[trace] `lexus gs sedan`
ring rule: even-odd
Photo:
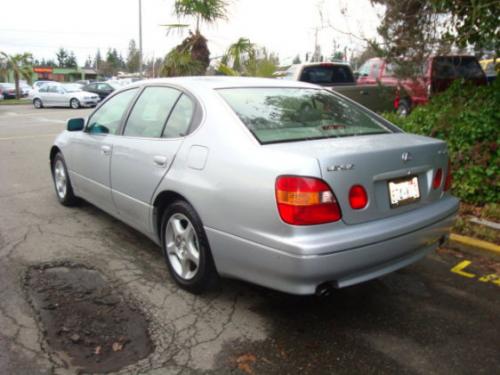
[[[458,208],[458,200],[450,194],[451,177],[446,144],[440,140],[406,133],[363,107],[336,93],[308,83],[242,77],[185,77],[138,82],[114,92],[86,119],[75,118],[68,121],[67,130],[57,137],[50,151],[50,163],[57,199],[65,206],[73,205],[84,199],[143,233],[160,246],[173,279],[183,288],[199,294],[221,277],[236,278],[292,294],[324,294],[332,288],[342,288],[376,278],[413,263],[434,250],[446,240]]]
[[[33,93],[33,106],[38,109],[45,107],[69,107],[75,109],[82,107],[95,107],[99,101],[99,96],[93,93],[82,91],[81,86],[77,84],[54,84],[48,83],[44,85],[37,91]]]

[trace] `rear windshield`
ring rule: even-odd
[[[484,74],[476,58],[472,57],[454,56],[450,56],[446,57],[437,57],[433,59],[433,78],[450,79],[462,78],[471,79],[484,77]]]
[[[327,90],[302,88],[273,88],[237,88],[219,89],[218,91],[246,126],[254,135],[261,144],[285,142],[373,134],[387,133],[391,132],[374,118],[352,104],[338,97]]]
[[[307,82],[322,85],[327,85],[347,83],[352,83],[355,81],[350,68],[348,66],[342,65],[324,64],[326,65],[321,65],[305,67],[303,68],[299,81]]]

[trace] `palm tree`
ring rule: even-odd
[[[218,20],[227,18],[227,13],[226,9],[227,5],[226,1],[222,0],[176,0],[174,7],[175,13],[179,18],[184,17],[195,17],[196,21],[196,27],[195,32],[199,35],[200,22],[213,23]]]
[[[200,32],[200,24],[204,22],[209,24],[227,18],[227,14],[226,10],[227,4],[225,0],[176,0],[174,6],[174,12],[178,18],[191,17],[195,17],[195,27],[194,32],[189,31],[189,36],[179,45],[166,56],[162,70],[163,74],[170,71],[180,71],[174,67],[182,63],[186,64],[186,53],[190,55],[192,60],[196,61],[200,64],[193,64],[198,67],[194,70],[192,64],[188,70],[192,74],[204,74],[210,63],[210,52],[207,45],[207,40]],[[173,24],[165,25],[169,30],[189,27],[189,24]],[[182,58],[182,61],[174,61],[175,57]]]
[[[0,57],[1,55],[6,63],[7,69],[13,70],[16,90],[16,98],[19,99],[21,95],[20,94],[19,80],[22,78],[26,80],[31,84],[32,74],[32,65],[33,57],[31,53],[27,53],[19,54],[9,55],[4,52],[0,52]]]
[[[201,64],[199,61],[192,59],[191,55],[189,51],[180,51],[175,48],[169,52],[166,57],[163,65],[160,70],[160,75],[169,77],[176,76],[182,76],[195,75],[199,72],[201,68]]]
[[[217,70],[219,74],[230,76],[241,76],[264,77],[275,77],[275,72],[277,71],[279,63],[277,56],[268,53],[265,48],[257,48],[255,44],[251,43],[249,39],[244,38],[240,38],[237,42],[232,44],[228,49],[222,58]]]
[[[1,53],[0,55],[0,81],[2,81],[3,82],[8,80],[8,73],[7,60]]]
[[[223,57],[221,61],[223,65],[229,65],[229,61],[232,61],[232,69],[237,71],[243,74],[243,67],[242,60],[246,59],[248,61],[255,59],[256,52],[256,48],[254,44],[250,40],[246,38],[239,38],[237,42],[231,44]]]

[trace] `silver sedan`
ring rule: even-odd
[[[70,107],[74,109],[82,107],[93,107],[97,105],[100,99],[99,96],[93,93],[87,92],[81,90],[81,85],[75,84],[57,84],[47,83],[39,88],[39,89],[32,94],[33,99],[32,100],[35,108],[52,107]]]
[[[143,233],[161,246],[172,277],[180,286],[194,293],[202,292],[221,276],[240,279],[293,294],[323,294],[333,287],[341,288],[376,278],[419,260],[446,240],[458,208],[458,200],[450,195],[451,177],[446,145],[443,141],[405,133],[395,126],[357,104],[335,93],[306,83],[247,78],[187,77],[140,82],[114,92],[86,119],[78,118],[69,120],[67,130],[58,136],[50,151],[50,164],[58,201],[64,205],[73,205],[83,198]]]

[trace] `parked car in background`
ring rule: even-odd
[[[499,72],[500,74],[500,58],[496,58],[498,59],[485,59],[480,61],[480,64],[487,78],[488,82],[493,82],[496,78],[498,74]]]
[[[294,64],[279,78],[287,80],[301,81],[316,84],[333,90],[346,96],[372,110],[378,112],[383,112],[397,110],[395,106],[399,101],[400,93],[397,84],[382,86],[368,85],[358,84],[349,64],[338,62],[323,62],[319,63],[314,63]]]
[[[89,80],[78,80],[72,83],[74,83],[79,84],[83,86],[85,86],[91,83],[91,81]]]
[[[31,86],[24,82],[22,83],[20,83],[20,88],[22,95],[22,97],[29,97],[32,93],[33,90]]]
[[[55,84],[58,82],[46,80],[41,80],[39,81],[35,81],[33,84],[32,88],[35,90],[37,90],[44,85],[48,83],[51,83]]]
[[[95,93],[99,96],[101,100],[105,98],[110,94],[117,89],[121,88],[122,87],[117,84],[112,82],[107,81],[109,82],[94,82],[87,85],[83,87],[83,90],[89,92]]]
[[[373,58],[366,61],[360,68],[358,72],[359,76],[357,82],[362,85],[383,86],[390,86],[399,85],[403,88],[398,105],[398,111],[401,115],[405,115],[409,113],[413,107],[427,103],[432,95],[444,91],[457,79],[462,79],[477,85],[483,85],[487,83],[485,75],[476,57],[472,56],[434,56],[429,58],[422,70],[422,74],[414,78],[408,79],[401,79],[396,76],[395,71],[396,66],[392,63],[388,63],[384,60],[379,58]]]
[[[88,92],[82,91],[78,85],[72,84],[55,84],[51,83],[42,86],[34,95],[33,100],[33,104],[35,108],[40,108],[53,106],[58,107],[70,107],[76,109],[82,107],[91,107],[96,106],[99,101],[98,95]]]
[[[451,174],[446,143],[441,140],[406,133],[362,106],[328,89],[301,82],[239,77],[182,77],[145,81],[127,86],[112,94],[87,119],[77,118],[68,121],[67,129],[56,138],[49,155],[56,196],[62,205],[72,205],[81,197],[140,231],[161,246],[172,277],[181,287],[196,293],[204,291],[218,275],[240,279],[293,294],[323,294],[330,288],[342,288],[376,278],[415,262],[434,250],[446,240],[458,208],[458,200],[450,194]]]
[[[0,92],[3,96],[4,99],[15,99],[16,97],[16,91],[15,84],[11,83],[0,83]]]

